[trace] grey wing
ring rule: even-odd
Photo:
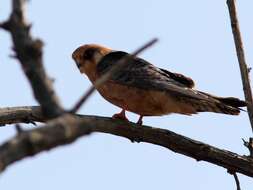
[[[119,84],[135,87],[146,90],[150,90],[165,91],[177,97],[184,97],[193,98],[199,100],[201,99],[206,100],[209,96],[202,93],[191,88],[193,84],[192,80],[188,78],[189,81],[185,81],[188,79],[182,75],[178,76],[177,78],[184,78],[180,81],[179,79],[177,80],[175,74],[170,72],[156,67],[148,62],[140,58],[130,58],[126,65],[118,72],[113,75],[110,80]],[[129,54],[124,52],[119,51],[115,51],[106,55],[97,65],[97,71],[99,74],[103,74],[108,71],[112,67],[121,59],[125,56],[129,56]],[[172,74],[174,74],[174,77],[171,77]]]

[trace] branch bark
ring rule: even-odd
[[[24,72],[30,83],[32,87],[35,98],[39,102],[42,107],[43,113],[48,117],[53,118],[58,116],[62,114],[63,110],[60,105],[57,97],[54,91],[50,80],[46,73],[42,63],[42,50],[43,42],[38,39],[34,39],[30,34],[30,25],[26,23],[23,9],[26,0],[12,0],[12,12],[8,21],[1,25],[1,27],[10,32],[13,41],[14,47],[13,49],[16,53],[16,57],[20,62],[22,66]]]
[[[253,101],[251,87],[249,77],[249,69],[246,63],[245,55],[244,50],[243,43],[240,30],[239,23],[237,15],[237,12],[235,0],[227,0],[227,3],[229,11],[230,16],[231,24],[234,40],[235,45],[237,54],[237,56],[240,68],[241,76],[243,87],[245,98],[247,103],[247,107],[249,119],[251,124],[252,131],[253,133]]]
[[[5,167],[14,162],[23,158],[54,147],[72,142],[76,139],[91,132],[99,132],[111,134],[127,138],[132,141],[149,143],[161,146],[169,149],[177,153],[179,153],[195,159],[198,161],[206,161],[225,168],[229,171],[241,173],[248,176],[253,177],[253,159],[249,157],[240,155],[226,150],[219,149],[215,147],[186,137],[167,130],[146,126],[141,126],[131,123],[104,117],[80,115],[71,116],[67,115],[71,122],[70,122],[61,117],[51,121],[45,126],[41,128],[34,129],[21,135],[18,135],[0,147],[0,169],[3,171]],[[46,121],[48,118],[40,114],[40,107],[16,107],[12,108],[4,108],[0,109],[0,125],[17,123],[21,121],[31,122],[42,121]],[[38,140],[34,139],[32,134],[39,134]],[[36,147],[32,152],[28,147]],[[13,142],[15,142],[15,146],[12,146]],[[65,135],[69,133],[73,135]]]
[[[57,146],[66,144],[70,143],[74,141],[79,137],[90,133],[91,125],[87,123],[85,123],[68,114],[66,114],[53,120],[52,120],[44,126],[28,131],[22,131],[17,134],[18,135],[0,146],[0,170],[1,172],[5,170],[7,166],[11,165],[13,163],[26,157],[34,155],[42,151],[48,150]],[[20,112],[24,111],[19,109],[19,113]],[[22,114],[18,115],[21,116]]]
[[[3,126],[9,124],[24,123],[43,122],[44,122],[49,119],[44,116],[41,111],[41,107],[37,106],[23,106],[25,107],[0,108],[0,126]]]

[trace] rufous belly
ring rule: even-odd
[[[97,89],[102,96],[108,101],[117,106],[140,115],[147,116],[156,116],[163,115],[171,113],[178,113],[190,115],[190,114],[196,112],[192,108],[188,106],[181,103],[171,96],[168,92],[162,91],[148,90],[136,88],[137,87],[126,86],[112,82],[106,82],[105,84]]]

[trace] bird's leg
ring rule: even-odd
[[[141,114],[137,122],[138,125],[142,125],[143,123],[142,119],[143,117]]]
[[[112,118],[117,119],[126,120],[124,121],[129,121],[126,116],[125,113],[125,109],[121,109],[123,110],[119,113],[113,115]]]

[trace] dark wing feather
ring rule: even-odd
[[[126,65],[118,72],[113,75],[110,79],[111,80],[119,84],[135,87],[147,90],[152,90],[165,91],[176,97],[180,97],[193,98],[199,100],[206,100],[211,97],[207,95],[190,88],[193,84],[192,80],[188,79],[182,75],[172,73],[158,68],[146,61],[140,58],[130,58],[130,59]],[[115,51],[108,54],[98,63],[97,68],[97,72],[101,75],[105,73],[109,70],[121,59],[125,56],[129,56],[129,54],[124,52],[119,51]]]
[[[195,84],[194,85],[194,81],[190,78],[178,73],[173,73],[167,70],[159,68],[161,69],[159,70],[161,70],[165,73],[170,77],[176,81],[179,82],[187,87],[192,88],[193,88]]]
[[[181,74],[175,73],[162,69],[158,68],[146,61],[140,58],[130,58],[126,66],[118,72],[112,76],[111,80],[114,80],[119,83],[130,86],[134,85],[135,86],[141,88],[147,89],[154,88],[158,90],[165,90],[165,84],[169,83],[183,87],[188,87],[190,88],[194,86],[194,81],[189,78]],[[106,55],[97,65],[97,71],[100,75],[105,73],[110,70],[111,67],[116,64],[121,59],[125,56],[129,56],[129,54],[124,52],[119,51],[115,51]]]
[[[180,74],[170,72],[163,69],[158,68],[146,61],[142,59],[138,58],[129,58],[128,62],[120,71],[116,73],[110,78],[113,82],[127,86],[135,87],[146,90],[152,90],[163,91],[168,93],[176,99],[187,104],[191,104],[198,112],[207,111],[223,113],[230,114],[239,114],[240,110],[238,107],[245,105],[245,102],[235,98],[224,98],[218,97],[199,91],[192,89],[194,83],[191,79],[184,76]],[[124,52],[117,51],[108,54],[98,63],[97,68],[97,72],[101,75],[107,72],[125,56],[129,56],[130,55]]]

